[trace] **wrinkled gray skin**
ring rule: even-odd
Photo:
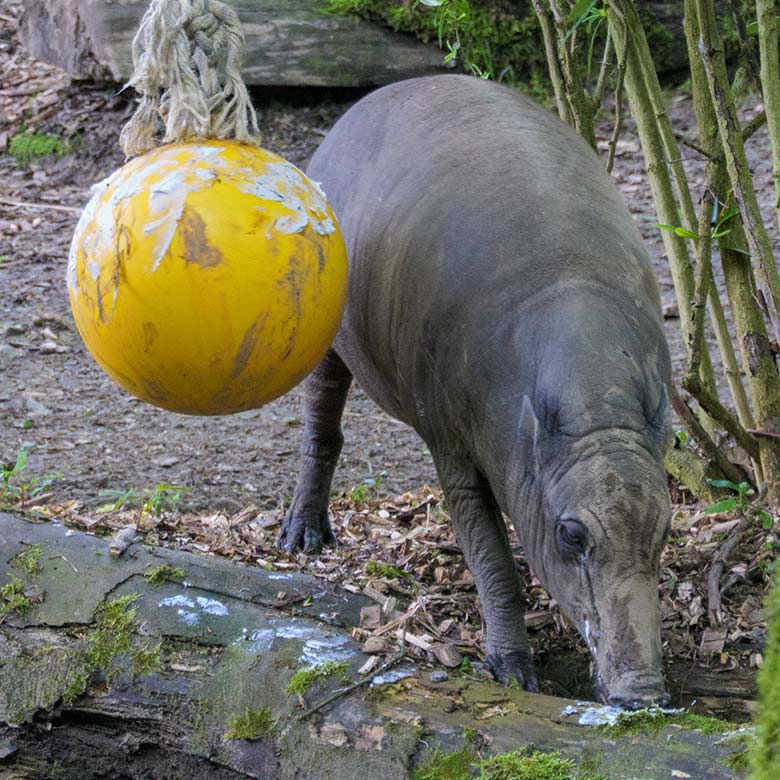
[[[288,549],[312,553],[335,540],[326,513],[331,480],[342,443],[341,416],[352,377],[388,413],[412,426],[427,443],[434,458],[456,534],[475,579],[484,612],[489,667],[501,681],[519,680],[529,691],[537,688],[523,617],[524,592],[511,554],[502,512],[511,518],[532,568],[589,645],[594,658],[598,693],[608,703],[631,708],[666,701],[661,670],[660,616],[657,588],[659,558],[671,518],[662,459],[669,433],[665,385],[669,380],[669,357],[662,331],[657,284],[639,235],[618,193],[591,148],[553,115],[516,92],[475,78],[449,75],[406,81],[378,90],[352,107],[329,133],[309,166],[308,174],[322,185],[341,224],[351,262],[348,308],[333,348],[308,381],[300,479],[279,542]]]

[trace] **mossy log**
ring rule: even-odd
[[[378,85],[416,76],[427,75],[445,70],[442,53],[435,46],[423,44],[408,36],[350,17],[335,16],[325,12],[325,2],[317,0],[226,0],[238,10],[246,40],[242,74],[248,85],[353,87]],[[77,78],[127,82],[132,72],[131,42],[149,0],[27,0],[21,24],[21,38],[26,49],[37,58],[55,65]]]
[[[305,575],[267,571],[221,559],[134,544],[119,558],[111,557],[107,540],[48,523],[0,514],[0,582],[23,581],[30,603],[24,613],[8,612],[0,626],[0,777],[9,778],[57,777],[61,780],[103,778],[255,778],[287,780],[404,780],[437,749],[454,752],[468,743],[485,756],[532,745],[539,750],[556,750],[612,780],[653,780],[672,777],[725,780],[736,777],[726,764],[734,745],[721,737],[668,725],[657,733],[617,735],[579,723],[604,708],[501,687],[488,681],[454,675],[446,682],[432,683],[429,674],[404,663],[370,687],[362,686],[302,719],[300,700],[286,692],[291,676],[302,667],[329,661],[345,665],[353,679],[367,659],[349,633],[367,600]],[[97,645],[121,647],[126,624],[105,622],[107,603],[135,598],[132,643],[103,670],[90,669],[87,659]],[[311,708],[343,684],[340,675],[305,692],[305,706]],[[163,565],[172,579],[158,586],[144,576]],[[127,661],[145,649],[145,668],[131,672]],[[234,738],[257,723],[256,739]],[[160,648],[158,663],[149,663],[150,648]]]

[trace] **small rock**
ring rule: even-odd
[[[4,370],[19,354],[19,351],[7,344],[0,344],[0,370]]]
[[[5,326],[5,337],[22,335],[26,332],[26,328],[24,326],[12,323]]]
[[[17,752],[17,749],[10,740],[2,740],[0,743],[0,760],[3,760],[13,755]]]
[[[367,654],[372,655],[384,654],[390,648],[387,642],[383,637],[377,636],[370,636],[362,646],[362,651]]]
[[[57,338],[56,334],[48,327],[44,327],[40,334],[48,341],[55,341]]]
[[[446,667],[453,668],[458,667],[462,660],[462,656],[453,643],[437,643],[432,645],[431,649],[439,663]]]
[[[361,608],[360,615],[360,627],[369,630],[377,629],[382,624],[382,616],[380,606],[367,606]]]
[[[25,400],[26,409],[29,415],[36,416],[47,416],[51,414],[51,410],[39,402],[32,398],[27,397]]]
[[[438,670],[430,673],[429,678],[432,683],[440,683],[445,682],[449,679],[449,673],[443,670]]]
[[[51,354],[57,352],[58,345],[52,341],[45,341],[40,344],[39,351],[43,354]]]

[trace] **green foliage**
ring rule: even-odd
[[[371,560],[366,564],[366,573],[372,577],[383,577],[393,579],[399,579],[409,578],[411,575],[397,567],[379,561]]]
[[[185,574],[183,568],[179,567],[175,568],[167,564],[164,564],[149,571],[144,575],[145,579],[153,585],[158,586],[163,584],[168,581],[173,580],[179,581],[184,579]]]
[[[613,737],[643,733],[657,733],[666,727],[672,725],[679,726],[688,730],[695,730],[707,735],[723,734],[735,730],[737,725],[731,722],[687,712],[676,712],[666,713],[662,710],[655,708],[620,713],[615,724],[602,726],[599,729],[606,735]]]
[[[346,662],[329,661],[313,666],[298,670],[289,681],[286,689],[287,695],[298,695],[303,696],[313,684],[337,676],[342,682],[349,682],[350,665]]]
[[[471,776],[470,767],[478,757],[465,746],[458,751],[446,753],[438,749],[434,750],[428,760],[415,769],[412,774],[412,780],[468,780]]]
[[[28,546],[24,552],[18,554],[13,560],[11,565],[21,571],[28,579],[31,578],[41,570],[40,559],[42,551],[40,545],[35,544]]]
[[[8,574],[10,581],[0,588],[0,621],[8,614],[15,613],[21,615],[28,611],[31,606],[31,603],[24,593],[24,584],[15,574]]]
[[[227,739],[233,739],[252,740],[273,734],[276,724],[269,708],[264,707],[257,710],[246,709],[243,714],[232,718],[228,723]]]
[[[128,654],[132,647],[132,636],[138,626],[137,613],[134,603],[139,598],[138,594],[129,594],[110,601],[102,603],[97,609],[95,615],[96,629],[89,635],[89,645],[86,656],[90,670],[102,670],[109,684],[117,672],[113,667],[113,661],[118,656]]]
[[[773,527],[775,519],[773,515],[764,509],[751,507],[750,498],[756,493],[748,482],[735,483],[729,480],[707,480],[708,483],[717,488],[730,490],[734,495],[717,501],[705,510],[705,514],[715,514],[733,511],[737,511],[743,514],[754,515],[765,529],[769,530]]]
[[[565,758],[557,752],[546,753],[526,748],[521,750],[497,755],[479,763],[479,780],[575,780],[575,768],[574,761]]]
[[[120,670],[115,666],[115,660],[122,656],[129,656],[133,672],[137,674],[149,674],[160,666],[160,645],[133,650],[133,637],[139,626],[135,604],[140,595],[132,593],[101,604],[95,612],[95,628],[88,637],[88,646],[85,657],[87,674],[99,670],[104,673],[107,683],[111,683]]]
[[[413,3],[406,0],[326,0],[326,9],[335,14],[356,14],[364,18],[382,23],[397,30],[413,34],[423,41],[435,41],[444,52],[445,61],[460,64],[465,70],[483,78],[497,79],[512,84],[546,82],[546,71],[541,33],[534,12],[528,12],[520,17],[511,3],[500,0],[419,0]]]
[[[774,780],[780,776],[780,567],[776,564],[774,582],[766,602],[766,607],[768,630],[768,638],[764,653],[764,662],[758,674],[759,708],[756,720],[756,737],[749,751],[750,762],[752,769],[752,780]]]
[[[140,492],[134,489],[119,490],[115,489],[105,489],[100,491],[99,496],[111,499],[108,503],[101,505],[96,511],[100,513],[108,513],[139,505],[143,514],[152,514],[159,518],[163,511],[176,512],[183,493],[188,492],[189,488],[161,483],[152,488],[147,488]]]
[[[9,582],[0,587],[0,621],[13,612],[22,616],[32,607],[33,603],[25,592],[27,587],[41,569],[40,561],[41,549],[39,545],[29,545],[26,550],[18,554],[11,562],[11,568],[16,570],[20,574],[21,578],[12,572],[7,574]]]
[[[370,494],[367,484],[361,483],[354,486],[349,494],[350,499],[355,503],[358,504],[366,503],[370,498]]]
[[[716,241],[729,234],[732,229],[726,225],[735,217],[740,213],[737,208],[731,207],[723,207],[720,203],[716,201],[713,208],[710,230],[710,240]],[[658,223],[653,223],[656,227],[667,232],[670,232],[679,237],[694,241],[698,239],[698,235],[694,232],[681,226]]]
[[[161,516],[163,510],[175,512],[181,499],[183,493],[188,491],[188,488],[180,487],[163,483],[156,485],[154,489],[145,491],[147,497],[142,506],[142,513],[149,514],[153,514],[157,517]]]
[[[49,490],[55,480],[63,476],[61,472],[54,472],[39,476],[34,476],[22,482],[22,475],[27,466],[28,452],[23,448],[18,451],[14,464],[0,464],[0,504],[5,503],[22,501],[30,497],[34,497]]]
[[[412,774],[412,780],[468,780],[474,776],[473,769],[479,770],[478,780],[608,780],[604,775],[594,773],[591,762],[583,760],[578,769],[573,760],[565,758],[559,752],[542,752],[528,747],[512,752],[501,754],[479,761],[478,756],[465,745],[460,750],[446,753],[436,748],[427,761],[419,766]]]
[[[70,152],[70,144],[56,135],[50,134],[31,134],[23,133],[15,136],[11,139],[8,149],[10,155],[15,158],[19,165],[26,165],[35,159],[49,155],[63,156]]]

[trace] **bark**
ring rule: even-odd
[[[760,79],[768,124],[769,135],[772,152],[772,163],[775,199],[775,211],[778,227],[780,227],[780,51],[778,43],[778,29],[777,16],[780,10],[774,0],[756,0],[756,10],[758,22],[758,34],[760,54]]]
[[[248,85],[370,86],[446,71],[442,53],[436,46],[419,43],[414,38],[350,17],[327,15],[320,0],[229,0],[239,10],[246,42],[242,75]],[[132,74],[131,41],[149,2],[134,0],[27,0],[21,26],[21,38],[27,50],[37,58],[54,64],[79,78],[100,78],[125,83]]]
[[[760,298],[749,257],[746,253],[747,244],[741,223],[734,217],[729,225],[731,232],[719,240],[720,254],[726,289],[745,374],[753,403],[753,413],[758,430],[775,431],[780,423],[780,379],[771,349],[764,316],[759,305]],[[696,0],[686,0],[685,25],[690,55],[692,91],[700,138],[699,142],[708,158],[707,173],[708,187],[724,208],[731,204],[729,180],[722,137],[719,132],[718,120],[703,61],[698,55],[699,20]],[[760,482],[767,482],[769,504],[777,507],[780,476],[780,449],[777,441],[767,437],[757,437],[756,441],[759,451],[757,475]],[[741,415],[742,426],[750,427]]]
[[[360,687],[304,718],[296,697],[286,696],[285,687],[296,669],[324,660],[345,660],[354,679],[367,659],[349,633],[367,599],[304,575],[270,572],[221,559],[133,544],[120,558],[111,558],[108,541],[58,526],[0,514],[0,578],[21,573],[16,556],[39,544],[41,567],[28,578],[27,589],[37,591],[36,605],[23,616],[9,615],[0,626],[0,776],[21,779],[55,776],[62,780],[188,778],[288,780],[409,780],[414,767],[438,748],[451,752],[468,743],[485,755],[511,751],[529,744],[540,750],[556,749],[578,760],[587,754],[590,769],[618,779],[680,776],[730,780],[735,777],[724,762],[733,748],[722,744],[719,737],[668,727],[661,732],[613,737],[578,723],[591,705],[504,688],[487,681],[459,676],[434,684],[426,673],[404,662],[410,676],[394,684],[378,681],[373,689]],[[95,643],[89,632],[100,604],[130,594],[137,594],[135,646],[162,643],[161,664],[135,676],[125,669],[128,650],[106,663],[115,673],[107,686],[104,673],[93,673],[84,692],[66,703],[63,696],[73,689]],[[229,738],[229,724],[235,716],[267,706],[276,721],[272,732],[253,739]],[[184,582],[149,583],[143,574],[163,564],[184,569]],[[336,680],[305,692],[305,706],[311,709],[344,683]]]

